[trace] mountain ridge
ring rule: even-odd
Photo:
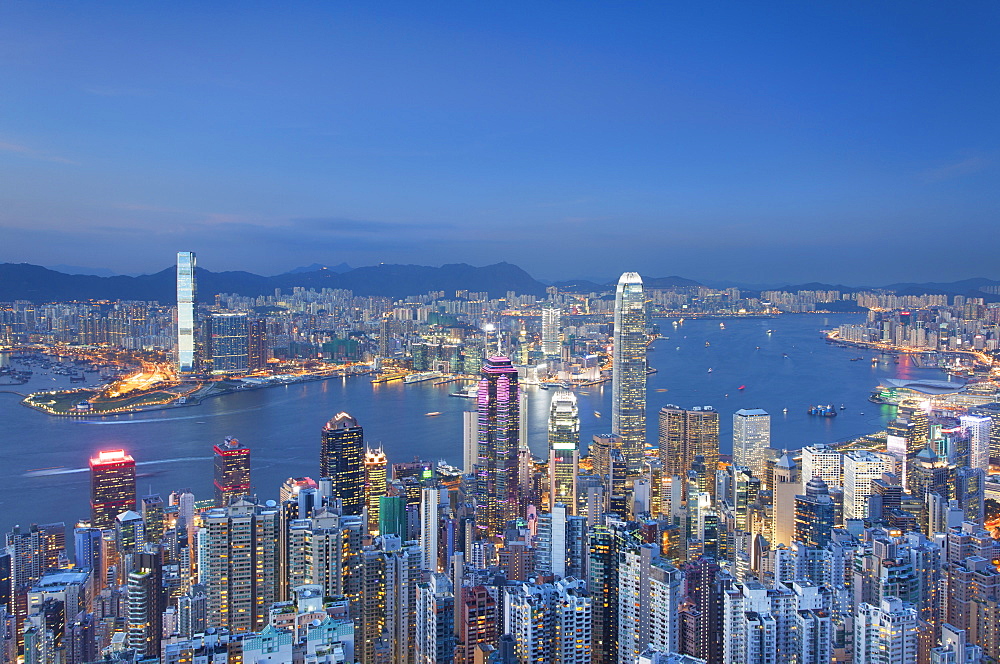
[[[448,297],[458,290],[489,293],[490,297],[503,297],[510,291],[522,294],[544,295],[546,285],[515,264],[502,262],[479,267],[463,263],[452,263],[436,267],[407,264],[385,264],[340,270],[348,267],[345,263],[335,266],[317,265],[319,269],[300,268],[270,277],[243,271],[214,272],[198,267],[198,289],[201,298],[206,301],[219,293],[234,293],[245,296],[271,295],[278,289],[286,291],[295,287],[348,289],[361,296],[382,296],[400,298],[443,290]],[[29,263],[0,263],[0,301],[28,300],[36,303],[75,300],[141,300],[168,303],[176,299],[174,266],[150,274],[105,276],[69,274]],[[982,297],[989,301],[1000,301],[1000,296],[979,290],[988,287],[1000,287],[1000,281],[978,277],[951,282],[902,282],[887,286],[863,288],[814,282],[773,288],[777,290],[838,290],[842,292],[856,292],[864,290],[892,290],[901,295],[942,294],[951,296]],[[599,284],[586,279],[551,282],[553,286],[565,291],[584,293],[613,293],[616,282]],[[661,277],[642,276],[646,288],[698,287],[700,282],[677,276]]]

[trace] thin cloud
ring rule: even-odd
[[[5,152],[35,160],[44,161],[67,164],[75,164],[78,163],[68,158],[52,154],[42,151],[20,144],[0,141],[0,152]]]
[[[937,182],[949,180],[962,177],[983,171],[992,165],[993,160],[984,156],[976,155],[932,169],[925,171],[921,174],[921,179],[926,182]]]

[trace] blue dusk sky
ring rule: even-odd
[[[1000,275],[1000,2],[785,2],[4,2],[0,12],[0,261],[79,265],[129,273],[157,271],[171,264],[176,250],[195,250],[206,269],[277,273],[312,263],[517,263],[539,278],[612,277],[625,270],[698,279],[772,283],[817,280],[855,285]]]

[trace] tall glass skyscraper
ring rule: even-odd
[[[209,331],[209,339],[207,339],[207,355],[211,362],[211,373],[216,374],[245,374],[249,371],[248,330],[248,319],[246,314],[240,313],[213,313],[210,318]]]
[[[560,391],[555,394],[551,400],[548,424],[549,458],[550,507],[558,503],[564,503],[571,514],[575,514],[577,501],[576,480],[579,462],[580,422],[576,394],[566,391]]]
[[[542,351],[547,358],[558,358],[561,354],[561,344],[559,338],[559,330],[561,319],[561,311],[556,307],[552,306],[548,306],[542,309],[542,318],[541,341]]]
[[[196,369],[196,341],[195,337],[196,323],[196,257],[194,252],[178,252],[177,257],[177,368],[179,373],[193,373]]]
[[[646,323],[644,294],[640,274],[633,272],[625,272],[617,284],[614,315],[612,396],[612,432],[622,438],[622,449],[629,473],[636,473],[641,470],[646,434],[646,348],[645,327]]]
[[[364,456],[365,450],[363,430],[355,418],[345,412],[340,412],[324,426],[322,434],[321,465],[320,473],[322,478],[332,478],[332,497],[341,501],[343,516],[361,516],[365,500],[365,479]]]
[[[735,465],[751,468],[754,476],[766,484],[769,480],[766,476],[767,462],[770,455],[770,415],[762,409],[740,409],[733,415],[733,460]]]
[[[518,479],[518,462],[520,430],[520,394],[517,370],[508,357],[490,357],[484,364],[477,394],[478,432],[478,462],[476,467],[477,485],[477,523],[486,528],[488,536],[495,537],[501,535],[507,522],[517,517],[520,499]]]

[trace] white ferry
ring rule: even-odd
[[[404,379],[404,383],[408,384],[421,382],[438,378],[444,375],[441,371],[430,371],[428,372],[421,372],[407,375]]]

